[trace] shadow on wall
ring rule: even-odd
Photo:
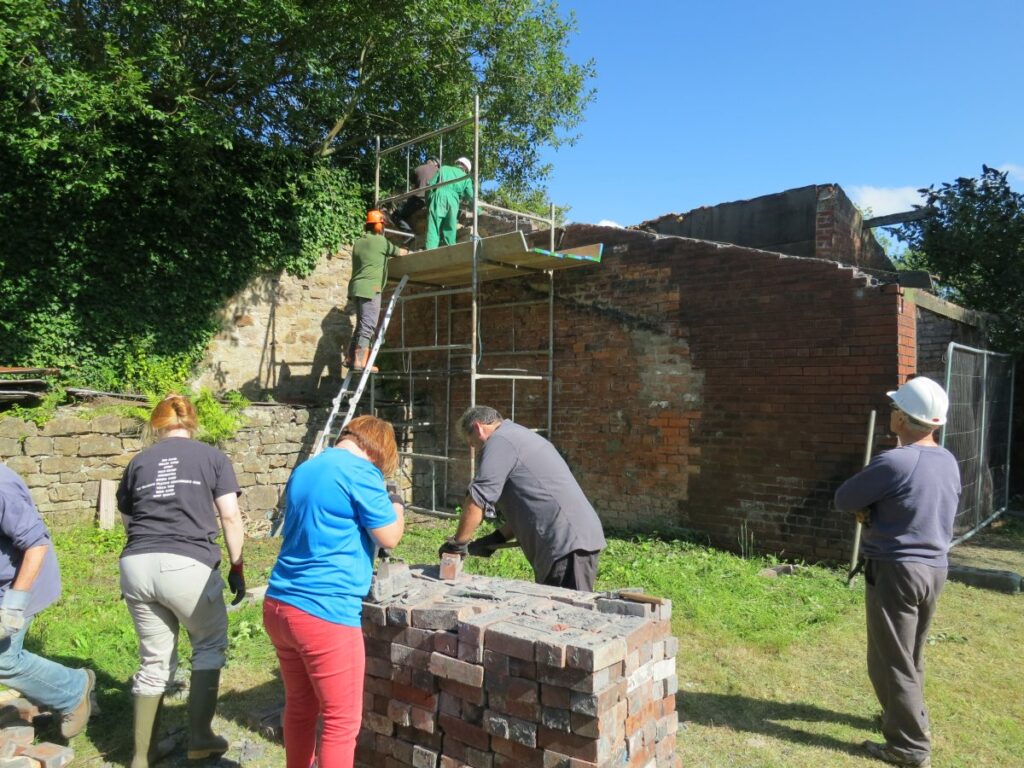
[[[242,394],[254,401],[270,399],[285,403],[322,404],[330,402],[337,393],[342,381],[342,358],[354,331],[354,305],[349,301],[344,308],[333,306],[320,321],[320,330],[310,360],[295,359],[283,360],[278,358],[277,300],[275,295],[270,311],[256,376],[243,384],[241,388]],[[282,343],[293,346],[295,331],[288,331]],[[308,373],[301,372],[308,367]]]

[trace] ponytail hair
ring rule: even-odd
[[[181,395],[172,393],[166,396],[152,411],[148,425],[151,435],[158,440],[167,432],[176,429],[184,429],[188,431],[191,438],[195,435],[198,425],[197,413],[195,407],[190,400]]]

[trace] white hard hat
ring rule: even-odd
[[[468,158],[464,157],[460,157],[455,161],[456,165],[460,165],[464,167],[467,172],[471,172],[472,168],[471,162]]]
[[[895,390],[887,393],[900,410],[922,425],[938,427],[946,423],[949,402],[947,394],[939,384],[927,377],[917,376]]]

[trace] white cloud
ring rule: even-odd
[[[623,225],[613,220],[603,219],[597,222],[597,226],[604,226],[618,228],[623,228]]]
[[[1015,181],[1024,182],[1024,165],[1012,163],[1007,163],[998,167],[999,171],[1008,173],[1008,178]]]
[[[912,210],[914,205],[921,205],[924,201],[916,188],[908,186],[904,187],[877,187],[866,185],[849,187],[849,192],[855,204],[863,211],[870,209],[871,216],[880,216]]]

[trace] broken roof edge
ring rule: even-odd
[[[865,228],[863,215],[838,183],[827,183],[802,186],[752,198],[697,207],[682,213],[667,213],[629,228],[781,252],[797,256],[834,258],[849,265],[884,271],[895,271],[896,266],[887,255],[870,228]]]
[[[732,249],[765,255],[781,260],[789,260],[820,263],[832,265],[838,269],[852,270],[855,276],[867,278],[872,286],[880,286],[899,282],[899,272],[868,268],[834,259],[830,259],[818,256],[800,256],[762,248],[680,235],[664,234],[627,227],[615,227],[606,225],[573,223],[565,226],[565,234],[572,243],[571,233],[575,231],[603,230],[609,233],[628,233],[630,237],[649,239],[653,241],[674,240],[706,244],[720,250]],[[608,240],[615,238],[588,232],[582,239],[600,239],[607,249]],[[610,251],[615,253],[615,245],[612,245]]]

